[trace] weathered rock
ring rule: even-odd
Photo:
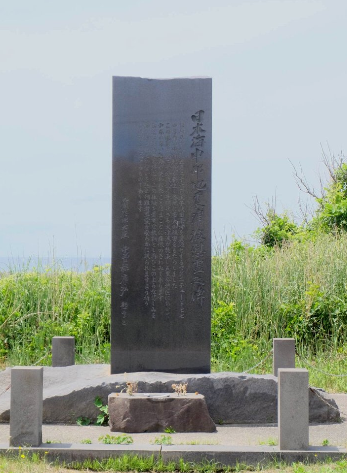
[[[139,392],[172,392],[172,383],[188,382],[188,392],[198,392],[204,395],[210,415],[216,423],[253,424],[273,423],[277,421],[277,378],[271,375],[244,375],[230,372],[192,375],[173,374],[153,372],[131,373],[126,375],[127,380],[123,374],[110,375],[110,365],[75,365],[66,367],[44,367],[43,418],[44,423],[75,423],[78,416],[85,416],[95,420],[100,411],[94,406],[94,400],[97,395],[107,404],[108,395],[121,390],[117,385],[124,387],[126,380],[138,382]],[[324,391],[319,391],[318,395],[310,389],[309,405],[310,422],[318,423],[333,422],[340,422],[340,413],[334,400],[329,397]],[[10,384],[10,368],[0,373],[0,422],[9,422],[10,394],[10,389],[4,392]]]
[[[114,393],[109,395],[108,400],[108,406],[109,410],[111,431],[116,432],[138,433],[145,432],[164,432],[166,428],[171,428],[178,432],[214,432],[216,429],[215,425],[209,414],[204,396],[200,395],[190,394],[179,396],[171,393],[165,396],[159,393],[154,393],[148,396],[138,393],[131,395],[123,393],[119,394]]]

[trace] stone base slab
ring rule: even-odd
[[[79,416],[89,417],[94,422],[100,411],[94,405],[95,396],[99,396],[107,405],[108,394],[124,389],[126,381],[138,382],[138,391],[150,393],[172,393],[172,383],[188,383],[187,391],[198,392],[205,396],[206,403],[211,417],[216,424],[265,424],[277,422],[277,396],[278,378],[271,375],[252,375],[228,372],[203,375],[184,375],[153,372],[110,375],[110,365],[78,365],[63,367],[43,367],[43,423],[67,423],[74,424]],[[309,388],[309,405],[310,423],[324,423],[339,422],[341,418],[335,401],[323,391],[319,391],[319,397]],[[10,380],[11,368],[0,372],[0,423],[9,422],[10,396]]]
[[[347,449],[327,447],[311,447],[304,451],[280,451],[278,447],[263,446],[255,447],[236,447],[191,445],[185,446],[138,445],[135,449],[133,445],[98,445],[94,444],[84,445],[74,443],[70,444],[43,444],[39,447],[23,447],[22,453],[26,455],[32,453],[39,454],[48,462],[61,462],[68,463],[94,459],[99,460],[126,455],[136,455],[142,457],[148,457],[153,455],[155,459],[161,458],[166,462],[182,459],[186,462],[194,462],[199,463],[209,461],[217,462],[223,465],[234,467],[241,464],[256,467],[260,465],[268,466],[270,462],[279,462],[283,461],[289,464],[295,462],[308,462],[313,463],[322,462],[328,459],[335,461],[344,459],[347,453]],[[8,456],[18,458],[18,448],[10,447],[6,444],[0,444],[0,454]]]
[[[136,393],[132,395],[121,393],[113,393],[108,396],[108,404],[110,420],[109,423],[112,432],[140,433],[143,432],[165,432],[165,429],[172,429],[176,432],[216,432],[216,427],[209,414],[204,396],[199,394],[189,394],[179,396],[174,393],[154,393],[150,394]]]

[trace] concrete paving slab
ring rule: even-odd
[[[30,452],[39,453],[50,462],[56,460],[67,463],[76,462],[81,462],[90,459],[97,459],[99,460],[131,454],[143,457],[148,457],[153,455],[156,459],[160,456],[161,446],[157,445],[137,445],[136,449],[131,445],[88,445],[68,443],[62,444],[43,444],[39,447],[24,447],[20,449],[21,454],[27,454]],[[18,456],[18,447],[9,447],[5,444],[0,444],[0,454],[5,454],[14,456]]]
[[[311,462],[322,461],[329,458],[335,460],[344,458],[347,454],[347,450],[331,447],[313,447],[303,451],[279,451],[278,447],[264,446],[253,447],[221,446],[157,446],[139,445],[135,448],[132,444],[127,446],[117,445],[91,445],[69,444],[43,444],[39,447],[22,448],[20,452],[27,455],[31,452],[39,453],[50,462],[58,460],[65,463],[80,462],[89,459],[96,459],[100,460],[130,454],[146,457],[151,456],[160,457],[166,462],[182,459],[186,462],[203,462],[210,461],[232,466],[239,464],[254,466],[267,465],[272,462],[286,461],[287,463],[307,461]],[[0,444],[0,454],[12,456],[18,456],[18,448],[9,447],[5,444]]]
[[[188,462],[212,461],[227,465],[234,466],[237,464],[242,464],[252,466],[256,466],[267,465],[271,462],[285,461],[289,463],[300,461],[308,461],[312,462],[321,461],[328,458],[332,458],[337,460],[343,458],[347,451],[346,449],[332,448],[312,447],[307,450],[295,451],[280,451],[278,447],[272,446],[245,447],[231,446],[227,447],[223,446],[163,446],[161,453],[162,458],[166,461],[177,461],[181,458]]]
[[[225,426],[217,426],[217,431],[214,433],[152,433],[130,434],[134,441],[133,445],[150,444],[163,435],[171,437],[173,445],[211,445],[234,446],[256,446],[274,444],[278,443],[278,427],[275,425],[270,425],[260,426],[256,425],[234,426],[227,425]],[[100,436],[111,435],[116,436],[122,433],[111,432],[109,427],[89,426],[53,425],[43,425],[43,441],[48,442],[81,443],[82,440],[90,439],[93,444],[102,444],[99,440]],[[322,445],[323,441],[328,440],[330,446],[339,446],[347,448],[347,422],[339,424],[333,424],[311,425],[309,428],[309,437],[310,445]],[[9,424],[0,424],[0,442],[5,443],[9,441]]]

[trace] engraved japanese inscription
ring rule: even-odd
[[[113,77],[113,204],[112,231],[112,305],[111,334],[111,372],[155,370],[173,372],[208,372],[210,368],[211,216],[211,78],[157,80],[123,77]]]

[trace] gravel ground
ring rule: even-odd
[[[194,444],[209,445],[258,446],[262,444],[266,445],[273,442],[277,443],[278,437],[278,429],[275,424],[261,426],[259,425],[227,425],[217,426],[217,432],[213,433],[181,433],[169,434],[153,433],[131,434],[135,444],[152,443],[161,435],[170,436],[173,444]],[[49,441],[53,443],[79,443],[83,440],[88,439],[95,443],[99,443],[98,438],[108,434],[116,436],[120,434],[110,432],[109,427],[64,425],[43,425],[43,442]],[[342,414],[343,422],[338,424],[328,424],[310,425],[310,445],[319,446],[326,440],[332,445],[347,448],[347,394],[335,394],[330,396],[334,398]],[[8,442],[9,436],[9,424],[0,424],[0,443],[4,443]]]

